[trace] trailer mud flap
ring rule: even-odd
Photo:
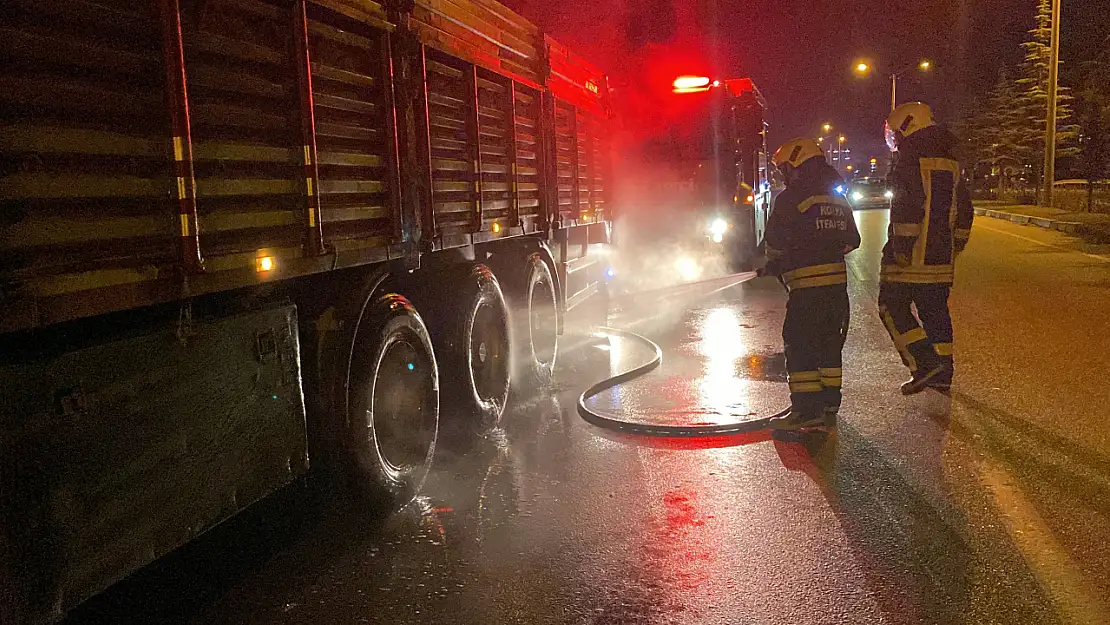
[[[291,304],[194,325],[185,343],[171,330],[109,342],[28,362],[0,363],[0,540],[1,587],[20,608],[22,623],[50,620],[130,573],[188,541],[306,471],[308,463],[296,312]]]

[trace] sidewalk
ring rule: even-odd
[[[1015,223],[1033,225],[1083,237],[1091,244],[1110,244],[1110,214],[1101,213],[1071,212],[1059,209],[1029,205],[1016,205],[986,201],[976,201],[975,206],[976,216],[985,216],[1007,220]]]

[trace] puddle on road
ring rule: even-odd
[[[787,382],[787,372],[785,354],[780,352],[765,354],[752,354],[738,358],[735,362],[735,376],[755,381],[782,382]]]

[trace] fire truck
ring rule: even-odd
[[[627,115],[624,125],[624,146],[619,157],[619,179],[632,181],[622,192],[622,205],[627,205],[627,219],[640,239],[695,241],[710,252],[723,253],[734,271],[749,266],[761,253],[764,230],[771,206],[773,190],[766,140],[765,99],[750,79],[715,79],[711,77],[690,75],[675,77],[666,95],[640,99],[641,111],[620,109],[621,115]]]
[[[364,500],[388,510],[412,499],[428,472],[441,428],[441,391],[450,398],[442,417],[489,425],[501,416],[511,389],[539,388],[551,380],[565,316],[598,294],[605,270],[594,251],[610,240],[609,88],[603,73],[494,0],[11,0],[0,18],[0,624],[55,621],[72,607],[317,467],[342,476]]]

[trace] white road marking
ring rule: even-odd
[[[1000,519],[1029,565],[1031,571],[1069,622],[1078,625],[1110,622],[1110,618],[1100,598],[1100,593],[1089,581],[1063,545],[1057,541],[1052,530],[1018,486],[1017,480],[1004,469],[993,462],[983,461],[979,468],[980,478],[992,494],[1002,513]]]

